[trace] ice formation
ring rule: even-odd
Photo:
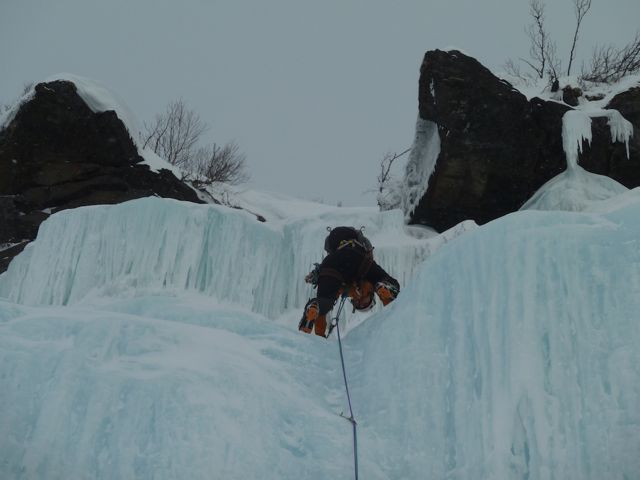
[[[0,277],[0,479],[132,478],[246,479],[250,477],[305,480],[352,477],[351,428],[339,415],[346,407],[335,339],[328,341],[296,332],[301,307],[312,292],[301,280],[312,264],[319,260],[326,227],[347,224],[365,227],[379,263],[399,279],[403,289],[395,303],[368,316],[346,315],[345,355],[359,432],[361,478],[387,480],[401,478],[567,480],[633,479],[640,473],[640,330],[637,320],[640,298],[640,190],[630,190],[582,170],[576,161],[583,141],[590,138],[591,111],[566,114],[563,131],[568,171],[547,184],[530,207],[555,209],[560,203],[589,213],[527,211],[514,213],[478,228],[469,221],[441,235],[404,225],[404,217],[421,199],[441,148],[436,124],[419,119],[400,210],[334,208],[251,191],[228,190],[233,202],[270,220],[260,224],[252,214],[225,207],[149,198],[117,205],[85,207],[56,213],[42,224],[38,236]],[[629,141],[629,123],[614,112],[598,112],[608,117],[613,141]],[[75,79],[93,109],[115,105],[106,93]]]
[[[66,305],[78,303],[88,296],[101,296],[136,290],[176,289],[203,293],[244,306],[259,314],[275,318],[290,308],[303,306],[309,295],[308,287],[299,281],[322,257],[322,246],[327,226],[347,225],[364,226],[366,234],[374,242],[376,259],[383,267],[392,265],[401,284],[407,283],[420,263],[446,240],[457,235],[458,229],[432,239],[417,239],[406,233],[402,215],[398,210],[380,213],[374,208],[335,208],[312,218],[298,217],[288,221],[261,223],[248,213],[214,205],[195,206],[187,202],[148,198],[111,206],[93,206],[61,212],[41,226],[37,240],[12,262],[6,275],[0,276],[0,295],[15,302],[33,305]]]
[[[429,180],[434,170],[440,151],[440,138],[437,126],[434,122],[417,117],[415,136],[409,158],[405,168],[404,179],[389,186],[389,191],[384,192],[385,208],[401,208],[405,215],[408,220],[427,190]]]
[[[289,479],[351,478],[351,427],[339,414],[346,408],[336,343],[296,332],[301,305],[309,293],[301,279],[310,263],[319,259],[325,225],[365,224],[380,263],[402,279],[403,289],[397,301],[351,328],[344,343],[359,436],[361,477],[371,479],[570,479],[636,478],[640,468],[640,357],[637,313],[640,307],[640,190],[601,203],[597,213],[519,212],[477,228],[462,227],[443,237],[408,236],[401,212],[339,209],[263,224],[247,213],[221,207],[150,198],[113,206],[88,207],[54,214],[44,223],[39,236],[0,278],[0,416],[0,479],[94,478]]]
[[[562,138],[568,169],[545,183],[520,209],[583,211],[588,210],[600,201],[615,197],[627,190],[623,185],[609,177],[591,173],[583,169],[578,162],[579,154],[582,150],[584,142],[590,143],[592,140],[591,119],[597,117],[607,117],[611,135],[611,141],[625,143],[627,155],[629,157],[629,141],[633,134],[633,125],[628,121],[616,110],[602,110],[591,105],[587,105],[581,109],[567,111],[563,117]]]

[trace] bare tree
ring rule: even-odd
[[[588,71],[583,67],[582,74],[582,78],[587,81],[608,83],[617,81],[626,75],[640,71],[640,31],[638,31],[632,41],[624,47],[620,49],[610,46],[598,46],[593,53]]]
[[[522,72],[520,66],[512,59],[508,59],[505,63],[503,67],[506,73],[519,78],[526,81],[526,76]]]
[[[403,156],[411,150],[410,147],[399,154],[390,152],[387,152],[382,159],[380,163],[380,172],[377,178],[378,182],[378,192],[382,193],[384,188],[388,183],[391,178],[391,167],[395,161]]]
[[[546,72],[546,67],[548,44],[548,36],[544,24],[544,12],[545,4],[538,0],[530,0],[529,5],[530,9],[529,13],[533,20],[533,23],[527,26],[525,30],[531,42],[529,52],[532,62],[522,59],[527,64],[533,69],[539,78],[543,78]]]
[[[206,124],[195,111],[188,108],[183,100],[169,102],[164,113],[156,115],[154,122],[150,125],[145,124],[145,133],[143,137],[143,147],[149,147],[171,164],[180,167],[183,173],[182,179],[200,186],[217,182],[236,184],[247,181],[249,177],[245,170],[246,156],[240,152],[239,147],[234,141],[221,146],[216,143],[204,146],[200,145],[201,137],[208,128]]]
[[[188,166],[189,170],[193,172],[196,176],[194,183],[199,185],[217,182],[222,182],[232,184],[237,184],[245,182],[250,178],[246,171],[246,155],[240,152],[238,144],[233,141],[221,146],[215,144],[205,147],[199,148],[195,156]]]
[[[589,10],[591,6],[592,0],[573,0],[575,12],[576,20],[576,27],[574,33],[573,40],[570,52],[569,61],[567,71],[567,76],[571,75],[570,74],[573,61],[580,28],[582,21]]]
[[[207,130],[207,126],[196,112],[186,107],[184,101],[180,99],[169,103],[164,113],[156,115],[154,122],[150,126],[145,124],[145,133],[143,137],[143,147],[149,146],[153,151],[173,165],[182,166],[190,162],[196,152],[196,146],[203,133]]]
[[[557,47],[555,42],[548,42],[547,45],[546,55],[547,61],[547,75],[552,81],[556,81],[560,78],[557,72],[561,70],[561,61],[557,54]]]
[[[525,27],[525,31],[530,40],[529,59],[520,58],[519,60],[528,66],[533,70],[534,75],[527,73],[523,73],[520,69],[519,65],[512,60],[508,60],[504,67],[507,72],[525,81],[528,81],[536,78],[541,79],[546,75],[553,79],[559,78],[557,72],[560,68],[560,62],[557,56],[557,50],[555,42],[552,41],[545,24],[545,3],[541,0],[529,0],[529,14],[533,21]]]
[[[548,76],[553,89],[558,83],[559,76],[563,63],[557,53],[557,46],[548,33],[545,24],[545,7],[544,0],[529,0],[529,11],[532,21],[525,29],[530,41],[529,59],[518,59],[529,67],[535,74],[522,72],[519,65],[512,60],[508,60],[504,66],[506,72],[526,82]],[[583,66],[579,81],[587,81],[611,83],[617,81],[626,75],[640,71],[640,31],[638,31],[632,41],[624,47],[620,49],[610,46],[598,46],[593,51],[590,65],[588,69]],[[570,0],[574,8],[576,23],[570,50],[566,75],[570,77],[576,54],[579,36],[583,21],[592,6],[592,0]]]

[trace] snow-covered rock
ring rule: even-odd
[[[561,92],[551,92],[545,84],[528,85],[521,91],[505,80],[495,75],[473,58],[454,50],[426,52],[421,69],[419,88],[419,115],[411,159],[407,162],[403,179],[385,190],[382,205],[392,208],[403,208],[410,222],[430,226],[441,232],[463,220],[471,219],[481,224],[518,210],[534,196],[539,189],[567,169],[564,144],[563,117],[574,108],[562,101]],[[600,182],[593,198],[602,198],[620,190],[610,186],[618,183],[629,189],[640,185],[640,134],[633,135],[640,127],[640,76],[632,76],[606,88],[596,85],[576,102],[575,110],[593,119],[589,133],[591,140],[579,154],[582,168],[591,173],[611,178]],[[560,87],[570,87],[575,79],[561,79]],[[565,203],[573,208],[580,208],[578,203],[570,199]],[[561,203],[548,201],[544,204],[550,207]]]
[[[55,76],[35,86],[0,118],[0,244],[12,243],[23,246],[35,237],[39,225],[51,212],[83,205],[116,203],[136,198],[153,195],[200,202],[194,190],[180,180],[179,171],[140,145],[139,132],[134,116],[115,95],[95,82],[73,75],[65,74]],[[0,253],[0,272],[4,271],[19,248]]]

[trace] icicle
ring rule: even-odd
[[[629,140],[633,137],[634,129],[633,124],[627,120],[616,110],[604,110],[605,113],[608,118],[608,124],[610,128],[612,142],[621,142],[625,143],[626,149],[626,155],[628,159],[630,157]]]
[[[563,117],[562,135],[563,139],[563,148],[565,152],[568,170],[572,170],[578,166],[578,154],[582,152],[582,144],[585,139],[590,144],[592,139],[591,122],[590,116],[580,111],[574,110],[569,110]]]
[[[407,219],[417,206],[419,202],[426,192],[429,179],[434,170],[440,151],[440,139],[437,124],[431,121],[423,119],[419,117],[416,124],[416,133],[409,160],[406,166],[404,185],[402,185],[403,190],[401,194],[402,200],[402,208]]]

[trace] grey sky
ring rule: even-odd
[[[402,151],[411,144],[417,111],[418,70],[425,50],[456,45],[492,69],[499,69],[507,58],[527,55],[528,41],[522,29],[528,21],[528,0],[351,0],[181,0],[0,0],[0,103],[13,102],[26,82],[37,81],[56,73],[69,72],[95,79],[119,95],[142,122],[151,119],[170,100],[181,97],[211,125],[210,139],[220,142],[235,139],[247,155],[252,187],[330,203],[341,201],[346,205],[375,204],[374,195],[362,192],[375,187],[379,160],[386,151]],[[586,55],[594,43],[626,44],[636,32],[640,15],[640,0],[593,0],[593,6],[585,20],[578,54]],[[571,0],[547,0],[548,24],[562,55],[567,55],[574,24]]]

